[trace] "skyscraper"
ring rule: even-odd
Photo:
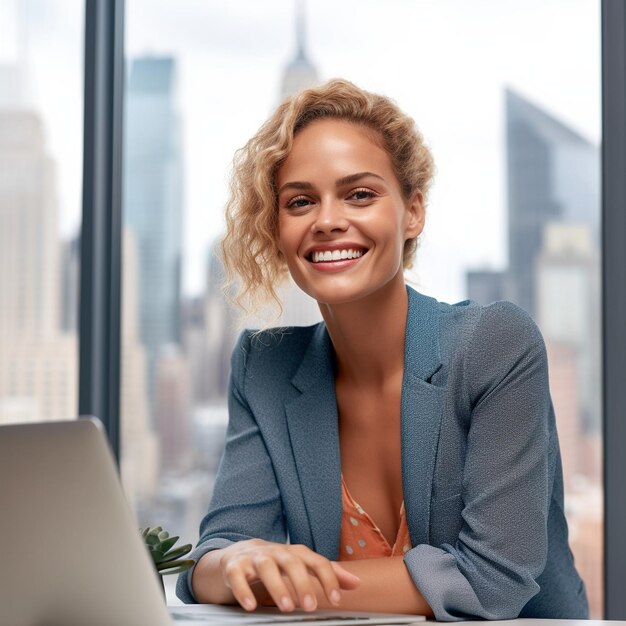
[[[537,269],[535,291],[537,302],[536,318],[545,337],[554,344],[561,344],[573,348],[577,371],[576,385],[567,387],[566,394],[577,397],[579,408],[578,428],[582,434],[599,433],[601,424],[600,335],[600,268],[599,251],[588,225],[563,221],[551,223],[545,227],[543,245],[536,263]]]
[[[138,336],[138,256],[133,234],[128,228],[124,228],[122,235],[122,254],[124,262],[124,275],[122,297],[123,302],[120,391],[122,461],[121,462],[122,482],[127,496],[133,503],[137,510],[141,510],[145,503],[156,491],[158,484],[159,444],[150,417],[147,383],[147,366],[146,351]]]
[[[507,198],[509,228],[509,267],[506,296],[521,306],[534,316],[537,312],[536,277],[536,263],[543,245],[544,232],[547,224],[552,221],[586,224],[597,241],[599,224],[599,157],[597,147],[565,124],[512,90],[507,88],[505,95],[506,120]]]
[[[144,57],[134,60],[131,66],[128,88],[125,138],[124,207],[126,223],[133,233],[138,252],[139,300],[139,320],[140,336],[148,355],[150,389],[154,381],[155,361],[162,347],[168,344],[178,344],[180,339],[180,296],[183,204],[181,126],[176,104],[176,63],[172,57]]]
[[[0,170],[2,174],[2,184],[0,190],[0,287],[2,291],[0,299],[0,336],[8,335],[40,340],[56,335],[59,329],[60,307],[59,303],[60,249],[58,238],[58,214],[55,167],[45,148],[43,126],[39,115],[31,109],[0,110]]]
[[[18,107],[0,110],[0,401],[0,422],[70,418],[76,416],[77,386],[77,348],[75,335],[61,332],[59,294],[61,282],[55,164],[46,149],[43,125],[39,115],[30,109]]]

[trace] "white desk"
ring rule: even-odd
[[[555,619],[515,619],[511,620],[477,621],[468,621],[458,622],[462,626],[470,625],[475,626],[562,626],[626,626],[626,621],[610,620],[577,620]],[[428,620],[427,623],[437,623],[433,620]]]
[[[478,621],[468,621],[456,622],[461,626],[626,626],[626,621],[608,620],[577,620],[555,619],[514,619],[510,620]],[[211,607],[211,611],[215,616],[222,612],[225,616],[232,619],[234,611],[241,610],[231,606],[227,607],[216,605],[205,605]],[[306,621],[299,620],[295,621],[287,620],[289,614],[280,614],[282,620],[275,622],[283,626],[306,626]],[[194,611],[192,607],[198,605],[190,605],[186,607],[178,602],[168,603],[168,608],[181,608]],[[426,625],[441,623],[434,620],[427,620],[414,623],[419,624]],[[245,614],[250,617],[254,616],[254,612]],[[306,615],[313,617],[315,613]]]

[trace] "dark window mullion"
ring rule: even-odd
[[[626,541],[624,533],[626,518],[626,456],[623,451],[626,444],[626,187],[626,56],[626,3],[622,0],[602,0],[602,101],[603,237],[603,354],[604,456],[605,530],[605,619],[626,619],[626,595],[623,588],[626,577]]]
[[[79,413],[95,415],[103,421],[115,455],[119,460],[120,320],[122,197],[122,166],[124,59],[123,54],[124,0],[87,0],[85,10],[85,45],[83,210],[81,240],[80,326]]]

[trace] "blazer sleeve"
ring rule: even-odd
[[[228,402],[229,418],[224,451],[217,474],[209,510],[200,525],[199,542],[190,557],[197,561],[209,551],[225,547],[237,541],[256,538],[285,543],[287,536],[281,497],[275,477],[274,469],[255,417],[246,400],[245,393],[245,382],[250,351],[250,331],[243,331],[232,354]],[[191,590],[192,569],[181,574],[177,582],[177,596],[187,604],[196,602]]]
[[[539,590],[536,580],[544,568],[547,556],[547,521],[554,465],[558,457],[553,413],[548,386],[547,358],[542,337],[531,317],[512,303],[500,302],[485,308],[476,326],[463,360],[464,373],[463,388],[455,393],[469,394],[468,402],[471,409],[462,484],[462,525],[456,542],[438,547],[421,544],[406,552],[405,562],[414,581],[432,608],[437,619],[445,621],[480,618],[496,620],[517,617],[524,606]]]

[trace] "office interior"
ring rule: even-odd
[[[96,414],[103,422],[119,465],[122,482],[141,526],[162,525],[192,544],[211,494],[227,424],[226,394],[231,350],[242,326],[312,324],[321,318],[315,304],[289,283],[280,291],[285,310],[278,320],[270,309],[246,321],[222,293],[224,274],[218,252],[230,159],[282,98],[300,89],[339,76],[393,97],[415,119],[434,154],[437,172],[416,267],[406,277],[417,289],[444,301],[510,299],[532,313],[546,340],[564,470],[570,542],[589,595],[592,618],[626,619],[626,540],[622,534],[626,517],[626,384],[626,99],[626,4],[621,0],[391,0],[315,0],[216,0],[210,3],[193,0],[12,0],[0,9],[0,423],[55,420]]]

